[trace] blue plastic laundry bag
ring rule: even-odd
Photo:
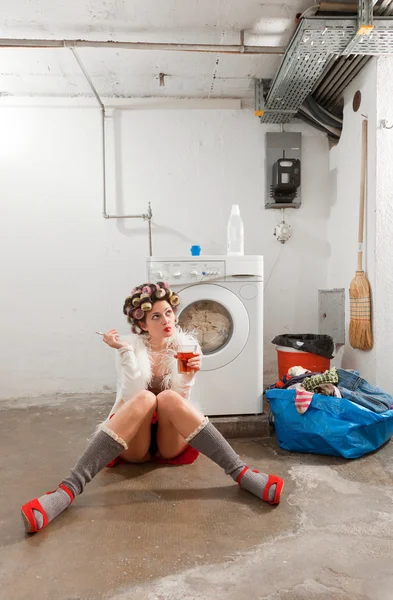
[[[346,458],[357,458],[377,449],[393,436],[393,410],[389,410],[383,413],[377,413],[354,403],[347,399],[315,394],[307,411],[303,414],[298,413],[295,406],[296,390],[271,389],[265,392],[273,414],[278,443],[282,448],[290,451],[312,453],[339,456]]]

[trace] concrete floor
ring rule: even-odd
[[[39,404],[34,400],[2,403],[0,409],[0,498],[0,597],[5,600],[194,600],[218,598],[228,600],[367,600],[393,600],[393,444],[388,444],[377,453],[353,462],[327,457],[291,454],[279,449],[274,439],[238,440],[232,443],[245,461],[257,468],[283,475],[286,481],[282,502],[278,508],[270,507],[239,488],[219,468],[204,457],[186,467],[138,466],[124,465],[101,472],[72,506],[38,535],[25,536],[19,509],[20,504],[55,487],[75,462],[94,426],[106,414],[109,404],[107,397],[78,396]]]

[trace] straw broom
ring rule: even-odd
[[[373,347],[373,338],[371,322],[371,298],[370,285],[362,268],[363,254],[364,210],[365,206],[365,189],[367,162],[367,120],[363,120],[362,125],[362,153],[360,194],[358,248],[358,265],[356,273],[350,284],[350,315],[349,338],[351,347],[362,350],[371,350]]]

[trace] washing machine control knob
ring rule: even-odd
[[[163,277],[164,276],[162,271],[157,271],[156,274],[157,277],[160,281]]]
[[[192,270],[190,273],[191,277],[197,277],[199,274],[197,270]]]
[[[173,275],[174,278],[179,279],[181,276],[181,272],[174,272]]]

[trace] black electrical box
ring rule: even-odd
[[[271,196],[276,202],[281,203],[293,202],[297,196],[297,190],[300,185],[300,160],[298,159],[281,158],[276,161],[273,166],[273,174],[271,190]]]
[[[265,208],[299,208],[301,203],[301,133],[295,132],[284,132],[278,133],[268,132],[266,135],[266,189]]]

